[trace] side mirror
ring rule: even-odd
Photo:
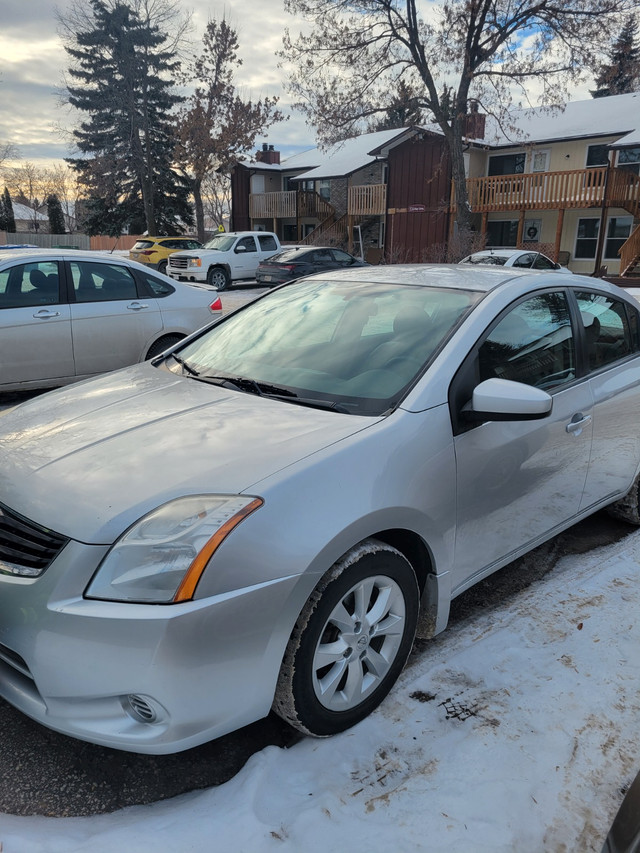
[[[495,378],[491,378],[482,382],[474,389],[472,399],[463,409],[463,414],[466,419],[476,421],[505,420],[533,420],[547,417],[552,411],[553,399],[546,391],[523,383]]]
[[[247,251],[245,246],[244,245],[240,245],[235,248],[235,253],[243,253]]]

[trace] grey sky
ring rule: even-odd
[[[60,128],[69,130],[80,115],[59,103],[68,59],[57,32],[56,7],[63,12],[69,0],[61,0],[56,4],[42,0],[0,0],[0,142],[12,142],[19,146],[20,158],[36,162],[62,159],[69,154],[69,142],[60,132]],[[284,27],[298,28],[295,19],[285,14],[282,0],[227,0],[223,3],[204,0],[191,0],[183,6],[193,12],[194,29],[192,37],[197,48],[208,18],[225,16],[239,33],[240,53],[244,63],[236,74],[236,81],[245,96],[254,98],[279,95],[281,107],[287,112],[287,97],[282,90],[283,71],[277,67],[278,61],[275,53],[280,47]],[[285,155],[311,147],[315,144],[313,133],[299,114],[292,114],[288,122],[273,127],[263,140],[273,144]]]

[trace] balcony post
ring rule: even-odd
[[[560,250],[563,227],[564,215],[565,211],[562,207],[558,212],[558,216],[557,223],[555,239],[555,255],[553,259],[556,263],[558,260]]]

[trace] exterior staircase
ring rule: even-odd
[[[622,246],[619,252],[621,257],[620,277],[625,279],[634,278],[640,278],[640,222],[636,222],[635,227],[630,236]]]

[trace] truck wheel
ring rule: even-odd
[[[230,282],[229,276],[225,269],[221,267],[213,267],[209,269],[207,276],[207,281],[209,285],[216,287],[218,291],[222,291],[226,290]]]

